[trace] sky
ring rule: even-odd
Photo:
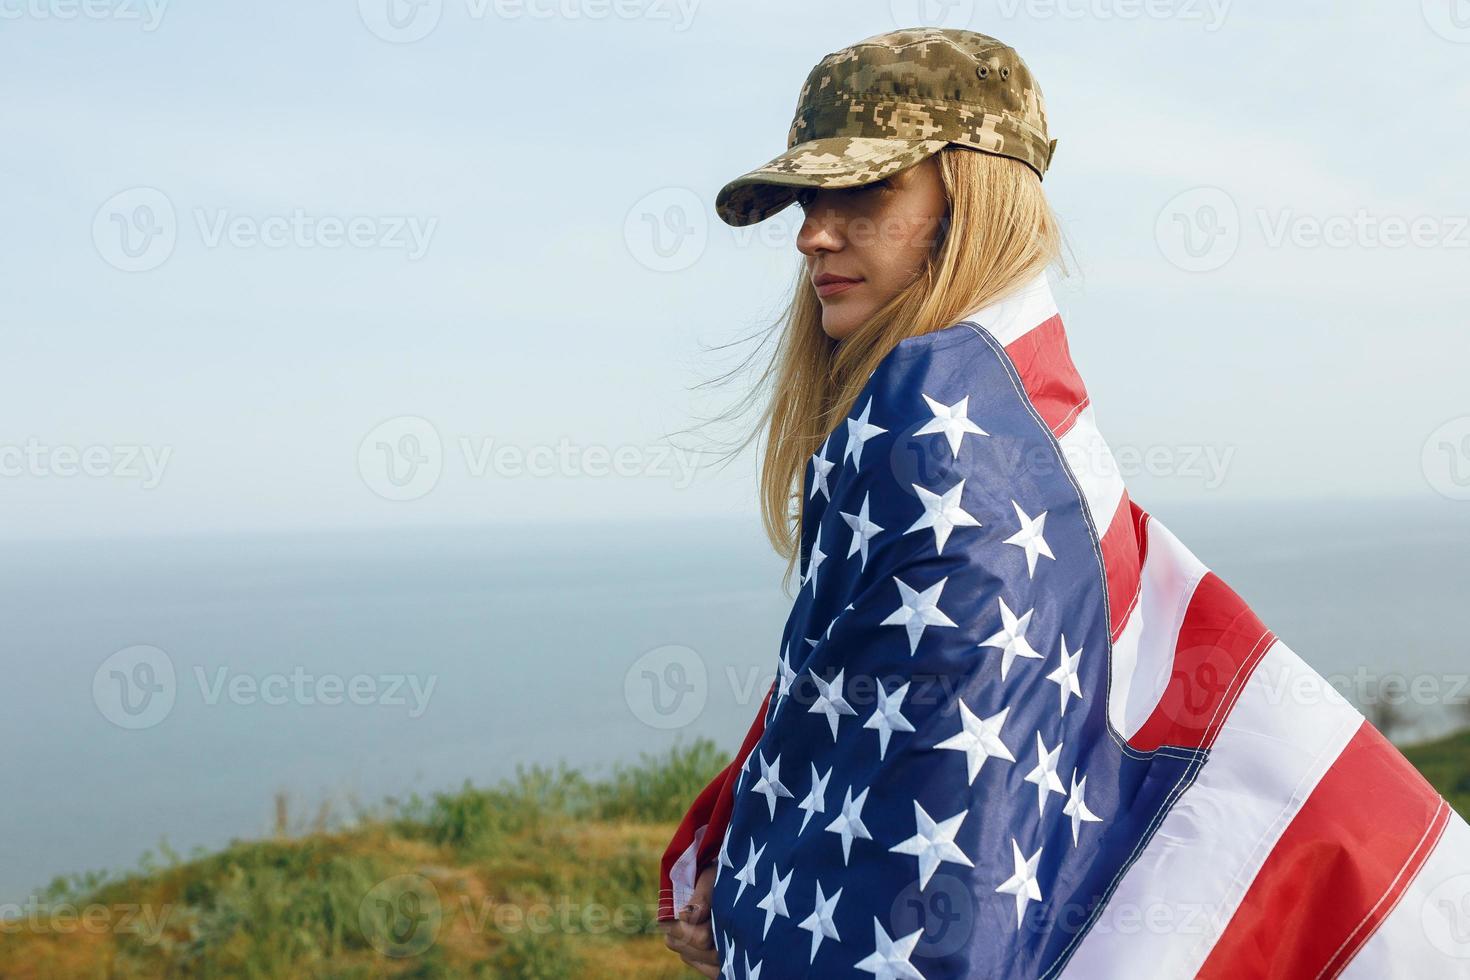
[[[1273,3],[1220,0],[983,0],[777,3],[772,0],[344,0],[217,5],[145,0],[0,0],[0,346],[6,368],[0,390],[0,538],[73,537],[500,523],[754,517],[754,460],[702,468],[694,449],[736,429],[669,436],[730,403],[740,384],[697,388],[735,363],[730,344],[772,325],[798,271],[794,208],[750,230],[725,227],[712,210],[720,186],[781,152],[802,80],[823,55],[875,34],[916,25],[969,27],[1014,44],[1041,81],[1058,150],[1044,186],[1065,227],[1072,273],[1054,286],[1101,427],[1139,502],[1387,497],[1426,504],[1470,497],[1470,322],[1470,184],[1470,7],[1462,0]]]

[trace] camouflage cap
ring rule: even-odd
[[[716,197],[716,211],[725,222],[739,227],[763,220],[790,205],[804,187],[843,188],[873,182],[914,165],[951,143],[1023,161],[1041,177],[1049,165],[1057,142],[1048,138],[1042,91],[1015,50],[994,38],[964,29],[912,28],[874,36],[821,59],[802,86],[785,153],[725,185]]]

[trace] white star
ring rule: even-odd
[[[1071,776],[1071,790],[1067,801],[1063,809],[1064,814],[1071,817],[1071,823],[1074,847],[1077,843],[1081,823],[1102,821],[1100,817],[1090,811],[1086,805],[1084,799],[1086,776],[1078,781],[1076,768]]]
[[[1001,731],[1009,709],[1009,705],[990,717],[982,719],[975,715],[964,701],[959,701],[962,727],[960,732],[937,744],[936,748],[964,751],[967,759],[969,784],[973,785],[985,761],[992,757],[1014,762],[1014,756],[1001,739]]]
[[[860,468],[863,445],[870,439],[888,430],[869,423],[869,417],[872,404],[871,396],[868,402],[857,419],[847,419],[848,438],[844,451],[843,461],[850,457],[854,459],[854,469]]]
[[[851,786],[845,792],[841,813],[824,829],[841,835],[845,866],[850,853],[850,846],[854,838],[872,840],[871,836],[861,819],[861,812],[868,791],[866,787],[855,799],[851,795]]]
[[[1025,550],[1028,567],[1028,575],[1033,576],[1038,554],[1056,560],[1043,536],[1043,527],[1046,516],[1046,511],[1034,519],[1026,515],[1016,502],[1011,500],[1022,528],[1003,542],[1015,545]]]
[[[791,686],[795,681],[798,675],[793,669],[790,662],[790,648],[789,643],[779,662],[779,670],[777,696],[777,707],[789,694]]]
[[[746,980],[759,980],[762,967],[761,961],[757,961],[753,967],[749,959],[748,953],[742,953],[745,962]]]
[[[728,825],[722,838],[718,864],[722,867],[727,867],[734,868],[733,863],[729,856],[728,847],[730,836],[730,829]],[[717,868],[717,877],[720,872]]]
[[[878,706],[874,713],[865,721],[863,727],[877,729],[880,741],[880,760],[884,759],[891,732],[896,731],[914,732],[913,726],[901,713],[902,703],[909,686],[907,681],[891,695],[887,693],[881,679],[877,690]]]
[[[1042,655],[1031,646],[1025,635],[1034,610],[1029,610],[1018,618],[1002,598],[998,598],[1003,624],[1003,628],[979,644],[980,647],[995,647],[1003,650],[1003,658],[1001,668],[1001,678],[1005,679],[1012,664],[1017,657],[1041,659]]]
[[[812,488],[809,499],[814,498],[819,491],[829,500],[831,499],[830,488],[828,484],[828,475],[836,464],[828,460],[826,456],[830,438],[830,433],[817,453],[812,456],[813,475]]]
[[[724,941],[725,950],[720,975],[723,980],[738,980],[735,973],[737,960],[735,946],[726,932]]]
[[[1061,634],[1060,664],[1054,671],[1047,675],[1047,679],[1052,681],[1058,685],[1060,697],[1060,714],[1064,715],[1070,694],[1080,698],[1082,694],[1078,677],[1078,662],[1081,652],[1080,648],[1072,653],[1068,653],[1064,634]]]
[[[957,627],[955,623],[936,606],[947,577],[920,593],[895,577],[901,596],[901,606],[882,621],[881,625],[903,625],[906,629],[912,657],[927,626]]]
[[[742,788],[744,779],[749,770],[749,762],[751,758],[755,753],[755,748],[751,748],[753,749],[743,758],[740,774],[737,778],[737,792]]]
[[[904,534],[927,528],[933,528],[936,544],[936,552],[941,554],[950,534],[955,527],[980,527],[982,523],[961,508],[961,498],[965,480],[960,480],[956,485],[940,496],[916,484],[912,485],[925,511]]]
[[[843,613],[853,610],[854,607],[852,603],[848,603],[832,620],[829,624],[824,634],[824,638],[830,639],[832,631],[836,624],[842,617]],[[812,642],[814,646],[816,641],[807,641]]]
[[[963,436],[968,433],[980,435],[989,435],[967,417],[968,395],[952,406],[946,406],[925,394],[923,396],[934,417],[913,434],[918,435],[942,433],[946,438],[951,449],[953,458],[957,458]]]
[[[919,875],[919,888],[924,888],[941,862],[947,861],[973,867],[973,863],[953,840],[968,813],[968,808],[937,824],[927,813],[918,802],[914,801],[916,824],[915,835],[891,847],[890,851],[918,857]]]
[[[865,493],[862,505],[857,515],[838,512],[853,532],[847,558],[860,551],[861,557],[860,569],[865,567],[868,556],[870,540],[885,529],[871,521],[869,517],[870,510],[869,501],[870,493]]]
[[[761,771],[761,776],[752,787],[752,792],[764,795],[767,800],[770,819],[774,819],[774,811],[777,798],[782,797],[790,798],[794,795],[781,783],[779,774],[780,758],[779,752],[769,767],[761,753],[758,758]]]
[[[816,579],[819,566],[827,556],[820,548],[819,543],[814,541],[811,555],[808,561],[806,574],[802,581],[803,586],[809,581],[812,585],[813,591],[816,591]]]
[[[995,889],[997,893],[1007,893],[1015,896],[1018,928],[1022,925],[1026,906],[1030,900],[1041,900],[1042,896],[1039,885],[1036,880],[1037,865],[1042,852],[1041,846],[1030,858],[1024,858],[1017,842],[1012,838],[1014,874]]]
[[[811,766],[812,778],[812,787],[807,796],[798,804],[798,808],[806,811],[798,834],[802,833],[813,813],[825,813],[825,791],[833,768],[829,767],[827,773],[819,775],[814,762]]]
[[[814,671],[811,675],[819,693],[808,708],[808,713],[822,713],[827,717],[834,741],[836,740],[840,715],[857,715],[855,711],[842,695],[843,670],[839,670],[830,682],[823,681]]]
[[[816,883],[816,897],[813,911],[798,927],[812,932],[812,939],[809,964],[813,962],[817,951],[824,937],[841,941],[832,918],[843,888],[840,888],[831,897],[825,897],[818,879]]]
[[[774,918],[778,916],[790,918],[785,899],[785,894],[789,886],[794,870],[788,872],[784,879],[779,877],[778,870],[774,867],[774,861],[771,874],[772,883],[767,895],[757,903],[757,907],[766,912],[762,936],[764,940]]]
[[[883,928],[879,920],[874,917],[875,951],[854,965],[855,969],[875,974],[876,980],[924,980],[922,975],[909,961],[917,942],[924,932],[923,928],[897,940],[891,939]]]
[[[736,873],[736,879],[739,883],[735,901],[738,902],[744,889],[748,885],[754,885],[756,880],[756,867],[766,845],[763,844],[759,850],[756,849],[752,840],[749,845],[750,850],[746,864]]]
[[[1060,740],[1055,749],[1048,751],[1039,730],[1036,734],[1038,760],[1037,765],[1024,777],[1025,781],[1034,783],[1037,787],[1039,814],[1043,815],[1049,792],[1066,793],[1065,789],[1056,772],[1058,758],[1063,746]]]

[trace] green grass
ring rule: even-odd
[[[0,977],[11,978],[294,978],[502,978],[528,980],[586,976],[670,978],[687,975],[665,948],[656,926],[657,867],[663,848],[686,805],[725,765],[729,756],[704,739],[613,769],[606,778],[592,779],[565,766],[524,768],[494,786],[392,802],[353,828],[264,841],[238,841],[218,853],[183,859],[163,845],[130,874],[87,874],[57,879],[43,896],[51,911],[23,930],[0,932]],[[71,909],[98,908],[108,915],[104,929],[77,930]]]
[[[261,841],[238,841],[218,853],[181,857],[163,844],[128,875],[93,874],[57,879],[44,896],[51,910],[25,929],[0,933],[0,976],[10,980],[88,977],[128,980],[143,977],[356,980],[386,976],[422,980],[558,980],[569,977],[673,979],[691,977],[665,949],[655,924],[658,858],[689,802],[722,767],[729,757],[707,738],[618,768],[596,780],[568,767],[524,767],[496,785],[389,802],[375,814],[361,814],[353,827]],[[1403,752],[1462,814],[1470,817],[1470,736],[1470,730],[1435,742],[1402,747]],[[114,915],[105,929],[64,928],[61,914],[70,908],[101,907]],[[135,910],[125,923],[117,911]]]
[[[1470,729],[1435,741],[1399,747],[1404,754],[1462,817],[1470,821]]]

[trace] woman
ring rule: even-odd
[[[974,32],[924,29],[874,37],[822,59],[804,85],[784,155],[724,187],[715,206],[729,224],[751,224],[798,202],[803,271],[774,364],[760,499],[771,540],[802,573],[771,687],[734,761],[696,798],[663,858],[660,920],[670,948],[705,977],[1213,976],[1464,975],[1470,960],[1446,953],[1419,915],[1434,884],[1470,869],[1470,831],[1407,762],[1171,534],[1129,499],[1072,361],[1044,270],[1059,258],[1059,232],[1040,185],[1054,152],[1038,87],[1013,49]]]

